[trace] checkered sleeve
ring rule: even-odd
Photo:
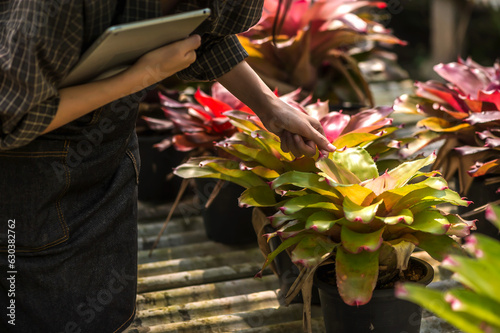
[[[191,81],[212,81],[228,72],[235,66],[246,58],[248,54],[239,42],[236,34],[243,32],[247,30],[258,22],[262,14],[263,0],[221,0],[209,2],[212,14],[195,32],[201,35],[202,39],[202,44],[197,51],[197,60],[188,68],[178,73],[178,77],[184,80]],[[202,8],[206,1],[200,0],[192,0],[188,1],[183,1],[177,6],[177,11],[183,12]]]
[[[42,16],[45,2],[17,0],[9,2],[10,8],[0,14],[2,23],[0,27],[0,151],[17,148],[26,145],[40,135],[52,121],[58,108],[59,98],[56,83],[59,78],[57,73],[64,73],[63,69],[77,59],[71,56],[72,52],[77,56],[74,51],[79,49],[78,45],[69,44],[60,49],[54,50],[50,49],[51,44],[48,38],[55,39],[50,37],[47,28],[47,19]]]

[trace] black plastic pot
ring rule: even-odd
[[[242,244],[257,243],[256,235],[252,223],[252,208],[243,208],[238,206],[238,198],[245,189],[233,183],[225,182],[219,193],[208,208],[203,208],[202,213],[206,234],[209,239],[220,243],[229,244]],[[196,186],[195,190],[201,205],[204,207],[219,180],[198,178],[195,180]]]
[[[485,183],[489,176],[481,176],[474,179],[470,188],[467,194],[467,199],[473,201],[473,203],[467,207],[458,207],[458,213],[462,215],[484,205],[497,200],[500,199],[500,194],[496,193],[496,191],[500,186],[500,184],[487,184]],[[470,216],[464,217],[466,220],[477,219],[476,224],[477,230],[471,233],[475,232],[487,235],[496,239],[500,240],[499,230],[489,221],[485,217],[485,212],[483,211]]]
[[[166,137],[162,136],[146,136],[138,135],[141,164],[141,168],[139,177],[138,194],[138,199],[145,202],[156,203],[166,203],[175,199],[179,190],[182,179],[176,175],[167,180],[167,176],[172,173],[173,169],[182,163],[186,155],[185,153],[177,151],[172,147],[160,152],[153,145],[162,141]]]
[[[280,302],[284,303],[284,300],[286,295],[300,273],[298,268],[291,260],[289,255],[285,250],[277,255],[273,261],[275,265],[280,285]],[[320,303],[318,288],[315,286],[312,287],[312,297],[311,304],[319,305]],[[273,251],[278,248],[281,243],[280,237],[274,237],[269,240],[269,244],[271,251]],[[291,303],[303,303],[302,293],[300,291],[294,299],[293,299]],[[265,228],[265,232],[270,233],[275,231],[269,224]]]
[[[315,278],[315,284],[319,288],[319,292],[326,331],[326,333],[337,333],[341,332],[358,333],[419,333],[420,329],[422,314],[422,308],[415,304],[395,297],[393,288],[380,290],[375,288],[371,301],[365,305],[357,307],[345,304],[338,293],[336,285],[330,284],[321,279],[325,271],[332,270],[332,266],[326,265],[318,269]],[[418,265],[426,272],[424,276],[418,283],[427,285],[432,281],[434,273],[432,267],[426,262],[417,258],[410,258],[410,265]]]

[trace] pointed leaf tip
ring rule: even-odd
[[[396,283],[395,288],[395,296],[398,297],[405,297],[409,295],[408,291],[404,285],[405,284],[400,283]]]
[[[442,262],[443,267],[447,266],[452,267],[458,267],[459,265],[459,263],[450,256],[448,256],[444,258]]]
[[[460,311],[464,308],[463,304],[460,300],[449,293],[448,293],[446,294],[445,295],[445,301],[449,303],[451,307],[454,311]]]

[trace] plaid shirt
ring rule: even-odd
[[[0,151],[24,146],[39,136],[52,121],[59,105],[58,84],[76,63],[82,53],[105,29],[114,24],[129,22],[155,17],[160,13],[159,0],[84,0],[80,1],[64,0],[9,0],[0,3]],[[248,55],[233,34],[245,31],[258,21],[262,12],[263,0],[180,0],[176,12],[182,12],[210,6],[213,15],[195,32],[202,35],[203,43],[197,52],[198,58],[189,68],[178,74],[182,79],[194,81],[206,81],[213,80],[226,73]]]

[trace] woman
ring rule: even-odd
[[[234,35],[256,23],[262,10],[262,0],[203,1],[199,0],[163,1],[164,10],[179,12],[211,6],[213,15],[191,37],[148,53],[125,71],[113,77],[59,90],[58,85],[84,51],[105,29],[114,24],[135,21],[159,16],[161,12],[159,0],[117,0],[43,1],[9,0],[0,4],[0,217],[0,269],[9,279],[0,279],[1,292],[0,307],[7,315],[1,314],[0,332],[120,332],[130,324],[135,312],[137,254],[136,207],[139,164],[136,135],[134,130],[138,104],[148,86],[176,73],[188,80],[217,80],[256,112],[267,128],[281,137],[283,148],[292,152],[297,156],[315,153],[316,145],[323,150],[334,150],[325,138],[318,122],[283,103],[268,89],[244,61],[246,54]]]

